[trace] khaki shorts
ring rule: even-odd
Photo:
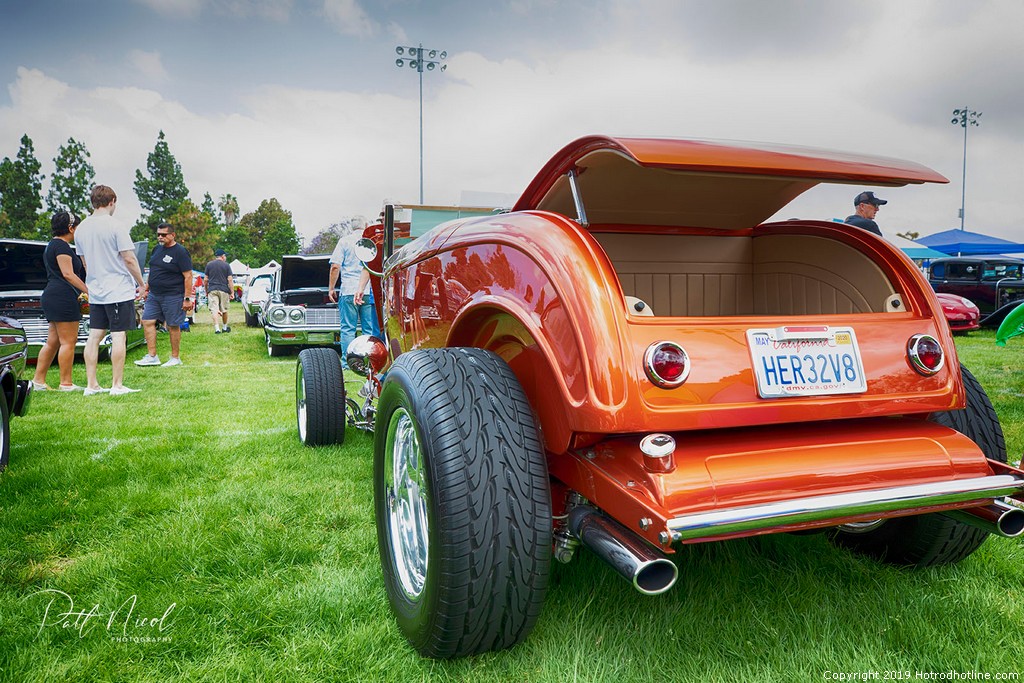
[[[230,296],[227,292],[219,291],[211,291],[208,295],[208,301],[209,309],[212,315],[216,315],[228,312],[228,304]]]

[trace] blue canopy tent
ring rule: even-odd
[[[1017,243],[983,234],[957,229],[952,229],[922,237],[916,240],[917,243],[942,252],[948,255],[980,255],[1011,254],[1024,252],[1024,244]]]
[[[932,259],[945,257],[948,255],[944,253],[895,234],[884,233],[885,239],[900,249],[912,259],[919,260]]]

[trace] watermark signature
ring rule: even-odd
[[[138,596],[134,594],[109,611],[97,603],[87,610],[82,609],[76,610],[74,601],[70,595],[57,589],[45,589],[32,595],[50,596],[37,633],[37,638],[44,629],[56,627],[76,630],[82,639],[99,628],[118,642],[169,642],[170,636],[165,634],[173,625],[169,618],[177,606],[176,602],[170,604],[160,617],[154,614],[143,614],[137,611]]]

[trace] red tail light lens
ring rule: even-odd
[[[652,344],[645,353],[644,362],[644,369],[649,379],[657,386],[664,388],[674,388],[684,383],[688,376],[690,370],[690,366],[687,354],[681,346],[673,342],[663,341]]]
[[[907,347],[908,358],[913,368],[922,375],[930,376],[940,371],[944,365],[944,353],[942,347],[934,337],[924,334],[918,334],[910,338]]]

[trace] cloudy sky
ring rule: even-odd
[[[140,210],[131,185],[163,129],[194,199],[233,193],[245,213],[272,196],[293,213],[300,234],[310,238],[325,226],[355,214],[376,215],[384,198],[412,204],[419,200],[419,82],[416,70],[395,67],[396,45],[445,49],[448,69],[423,74],[425,204],[458,204],[467,192],[517,196],[548,158],[570,140],[586,134],[712,138],[787,143],[907,158],[930,166],[949,178],[951,184],[878,190],[890,203],[878,214],[883,230],[930,233],[959,226],[964,130],[951,124],[952,110],[965,106],[983,113],[980,127],[968,129],[966,229],[1024,240],[1024,19],[1024,3],[1016,0],[131,0],[0,0],[0,157],[16,155],[22,134],[30,135],[48,176],[59,146],[73,136],[89,148],[99,181],[118,190],[120,211],[133,222]],[[782,217],[845,218],[860,187],[819,186],[785,210]]]

